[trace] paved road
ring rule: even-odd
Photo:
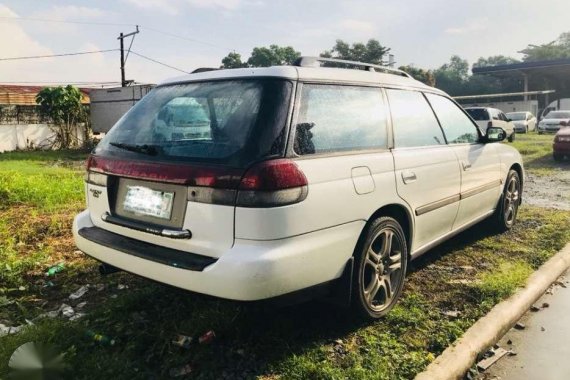
[[[505,349],[511,348],[518,355],[504,357],[487,370],[482,378],[487,379],[516,380],[565,380],[570,379],[570,281],[570,271],[558,280],[569,288],[565,288],[559,285],[554,285],[535,305],[541,307],[540,311],[534,312],[528,311],[520,321],[527,327],[523,330],[511,329],[498,344]],[[545,302],[549,307],[542,307]],[[510,339],[511,345],[507,344]]]

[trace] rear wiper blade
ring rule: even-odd
[[[118,143],[112,142],[109,144],[118,148],[139,153],[150,155],[156,155],[158,154],[158,150],[156,146],[152,145],[144,144],[132,144]]]

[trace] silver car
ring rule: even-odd
[[[535,116],[530,112],[511,112],[506,114],[507,118],[513,122],[515,129],[516,133],[526,133],[536,130],[537,120]]]
[[[566,126],[570,121],[570,110],[560,110],[558,111],[552,111],[547,114],[540,122],[538,126],[538,134],[547,133],[556,133],[562,126]]]

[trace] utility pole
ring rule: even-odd
[[[139,33],[139,28],[136,24],[136,31],[127,34],[123,34],[122,31],[117,39],[121,40],[120,41],[120,60],[121,66],[120,64],[121,74],[121,86],[126,88],[127,82],[125,75],[125,66],[132,44],[134,40],[134,36]],[[124,39],[131,36],[132,36],[131,42],[129,48],[127,52],[127,56],[125,58],[124,49]]]

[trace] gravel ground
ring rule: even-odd
[[[570,171],[565,170],[557,171],[555,175],[545,176],[543,175],[539,176],[527,173],[523,191],[523,204],[527,204],[540,207],[550,208],[554,208],[562,210],[570,210]]]

